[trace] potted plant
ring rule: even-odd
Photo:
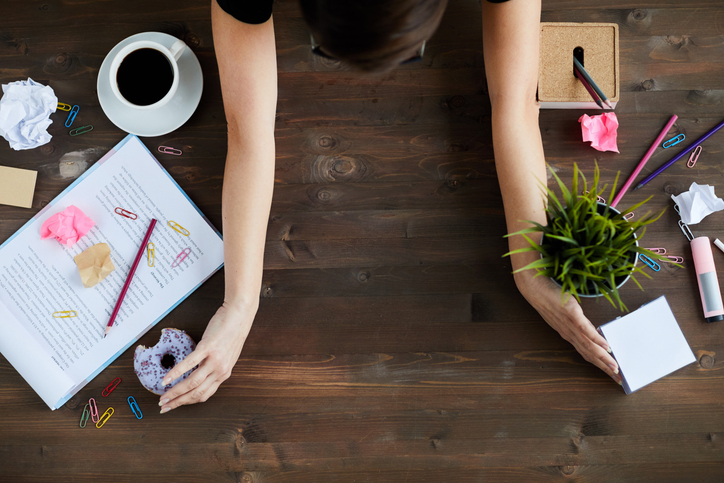
[[[574,163],[574,173],[571,188],[567,188],[556,174],[552,173],[561,191],[561,200],[550,188],[546,187],[548,202],[546,209],[547,226],[529,221],[533,226],[505,236],[521,235],[529,242],[530,246],[512,251],[503,256],[524,252],[536,251],[541,254],[541,258],[515,271],[535,269],[539,272],[534,276],[548,276],[561,287],[563,302],[568,292],[580,302],[580,297],[604,297],[621,310],[627,310],[619,295],[619,287],[630,278],[643,290],[633,273],[641,273],[650,278],[637,263],[639,253],[660,261],[663,257],[641,247],[638,242],[644,234],[645,226],[657,220],[663,212],[654,217],[648,214],[633,221],[626,220],[626,215],[641,207],[649,198],[621,212],[597,201],[607,187],[599,188],[600,173],[596,163],[593,182],[589,188],[585,177]],[[527,235],[536,232],[544,234],[538,244]],[[618,174],[610,193],[613,198]]]

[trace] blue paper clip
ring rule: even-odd
[[[93,126],[91,125],[85,125],[87,126],[82,126],[78,128],[70,130],[69,133],[70,136],[76,136],[89,132],[93,130]]]
[[[67,119],[65,123],[65,127],[70,128],[73,123],[79,110],[79,106],[78,105],[74,105],[70,111]]]
[[[142,419],[143,417],[141,410],[137,403],[133,397],[134,396],[129,396],[127,399],[130,406],[134,414],[137,418],[138,419]]]
[[[676,145],[680,143],[685,140],[685,136],[683,133],[674,137],[663,143],[663,148],[668,148]]]
[[[639,259],[650,268],[656,272],[660,271],[661,268],[657,263],[647,256],[643,254],[639,254]]]

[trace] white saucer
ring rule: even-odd
[[[153,110],[136,110],[121,103],[111,90],[109,74],[111,61],[118,51],[128,44],[140,40],[151,40],[170,48],[178,39],[168,34],[156,32],[143,32],[127,38],[116,45],[108,54],[104,60],[98,72],[97,91],[100,104],[107,117],[118,127],[126,132],[140,136],[149,137],[165,135],[179,128],[189,119],[196,109],[200,100],[203,88],[203,77],[200,63],[191,49],[187,47],[178,60],[178,66],[180,74],[178,90],[170,101],[160,108]]]

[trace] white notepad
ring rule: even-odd
[[[223,242],[220,235],[137,137],[129,135],[0,246],[0,351],[52,410],[60,407],[221,267],[223,263]],[[74,204],[97,224],[71,248],[51,239],[40,239],[40,228],[44,220]],[[91,245],[102,242],[110,244],[115,271],[93,288],[84,288],[73,257]],[[105,327],[152,217],[159,220],[150,239],[156,247],[153,267],[143,256],[110,334],[104,339]],[[167,224],[171,219],[189,231],[188,237],[179,233]],[[53,313],[72,310],[78,313],[74,318],[56,318]],[[117,207],[133,212],[138,219],[130,219],[116,213]],[[187,248],[191,251],[183,262],[174,263],[178,254]]]
[[[653,301],[626,315],[600,326],[598,330],[607,340],[612,350],[612,354],[619,364],[620,372],[623,377],[623,389],[629,394],[691,363],[697,361],[680,328],[665,297],[661,296]]]

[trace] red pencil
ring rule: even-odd
[[[106,337],[112,327],[134,275],[141,258],[150,238],[151,235],[157,221],[156,219],[152,219],[148,229],[137,254],[126,280],[112,314],[105,330],[104,338]]]

